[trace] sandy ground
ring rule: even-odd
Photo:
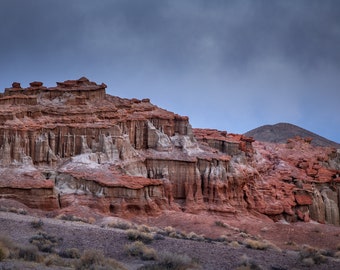
[[[198,261],[202,269],[237,269],[246,256],[252,260],[263,269],[340,269],[340,261],[330,258],[326,264],[314,265],[306,267],[299,259],[299,252],[287,249],[281,250],[275,249],[259,250],[247,248],[243,245],[235,247],[219,242],[201,242],[189,240],[183,240],[166,237],[162,240],[155,240],[147,246],[154,248],[157,252],[168,251],[175,253],[185,254]],[[124,250],[125,245],[132,242],[127,239],[125,231],[106,227],[102,225],[103,220],[94,225],[78,222],[72,222],[49,218],[41,218],[43,225],[41,230],[50,235],[54,235],[63,239],[58,249],[72,248],[75,247],[82,251],[88,249],[94,249],[103,251],[106,256],[113,258],[125,265],[128,270],[135,270],[145,264],[150,263],[127,255]],[[37,229],[32,228],[30,223],[38,218],[27,215],[22,215],[6,212],[0,212],[0,234],[5,235],[22,244],[27,243],[32,236],[37,234]],[[275,241],[276,237],[279,238],[280,234],[287,235],[288,239],[287,230],[292,232],[290,236],[300,235],[303,230],[300,224],[295,224],[291,227],[286,224],[273,223],[269,225],[265,222],[266,226],[259,225],[243,229],[249,233],[254,230],[268,236],[268,238]],[[313,228],[309,231],[303,233],[303,239],[314,230],[314,234],[320,234],[319,242],[325,244],[327,239],[330,238],[339,242],[338,236],[330,235],[326,237],[327,231],[317,230],[313,227],[316,224],[310,224]],[[221,230],[232,238],[240,237],[240,233],[236,234],[231,233],[235,230],[231,227],[225,228],[216,228]],[[204,221],[197,220],[196,229],[204,231],[208,228]],[[158,218],[147,218],[150,223],[163,225],[159,216]],[[172,213],[167,213],[168,220],[167,225],[176,221],[179,217],[171,217]],[[10,269],[7,262],[0,262],[0,269]],[[178,225],[186,226],[185,222],[177,220]],[[274,228],[282,230],[278,234],[272,231]],[[214,227],[208,222],[211,231],[216,231]],[[333,234],[339,232],[330,227]],[[18,269],[25,269],[20,267],[20,261]],[[26,267],[26,269],[35,269],[31,268]]]

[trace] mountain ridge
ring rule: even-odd
[[[293,138],[297,136],[304,138],[308,137],[312,139],[311,144],[315,146],[330,147],[340,148],[340,144],[336,142],[330,140],[317,134],[296,125],[289,123],[282,122],[277,124],[269,125],[265,125],[255,128],[243,134],[246,136],[253,137],[255,140],[260,141],[278,143],[286,143],[288,139]]]

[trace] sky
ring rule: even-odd
[[[340,142],[340,2],[336,0],[98,0],[0,0],[0,92],[17,80],[25,88],[33,81],[42,81],[46,87],[55,86],[57,81],[86,77],[95,82],[108,84],[107,93],[125,98],[150,98],[152,103],[160,107],[189,117],[192,127],[220,129],[232,133],[243,133],[262,125],[288,122],[309,130],[336,142]]]

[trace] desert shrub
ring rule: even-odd
[[[102,252],[94,250],[86,250],[81,257],[77,262],[75,266],[75,269],[80,270],[95,270],[104,269],[123,270],[127,270],[120,263],[112,259],[105,258]]]
[[[244,232],[240,232],[239,235],[240,237],[247,238],[252,237],[250,235]]]
[[[172,238],[182,239],[186,239],[187,238],[187,234],[186,236],[183,232],[178,231],[175,231],[171,232],[167,235]]]
[[[105,259],[104,255],[100,252],[95,250],[86,250],[81,257],[76,266],[76,269],[80,270],[91,269],[96,269],[93,267],[97,266],[101,266],[105,265]]]
[[[154,234],[153,239],[156,240],[163,240],[166,238],[162,235],[164,234],[159,233],[155,233],[157,234]]]
[[[320,249],[322,250],[319,251],[321,255],[329,257],[333,257],[335,256],[335,252],[331,250]]]
[[[42,228],[43,224],[43,222],[40,218],[39,220],[34,220],[30,223],[32,228],[37,229],[38,229]]]
[[[41,262],[42,260],[42,256],[39,254],[37,246],[29,245],[27,246],[19,246],[18,249],[18,258],[26,261]]]
[[[297,247],[298,246],[296,242],[290,240],[290,241],[285,242],[285,245]]]
[[[248,238],[245,242],[246,247],[249,248],[259,250],[265,250],[269,248],[270,246],[270,244],[269,243],[265,241],[261,241],[249,239]]]
[[[116,228],[124,230],[132,229],[134,227],[130,222],[122,221],[116,221],[118,222],[113,222],[107,225],[110,227],[115,228]]]
[[[29,242],[34,245],[37,246],[40,251],[49,253],[54,252],[54,248],[59,245],[59,244],[62,240],[60,237],[59,240],[56,236],[50,235],[44,232],[39,232],[38,235],[36,235],[30,238]]]
[[[224,222],[220,221],[215,221],[215,225],[219,227],[227,228],[228,227]]]
[[[300,251],[299,253],[300,259],[305,265],[318,264],[325,263],[327,262],[327,258],[323,255],[321,254],[320,250],[317,249],[307,245],[304,245]]]
[[[13,249],[14,251],[15,245],[11,239],[6,236],[4,236],[0,235],[0,261],[4,260],[5,259],[10,257],[12,252]]]
[[[140,269],[143,270],[176,270],[195,269],[200,269],[200,266],[195,262],[188,256],[184,254],[177,254],[169,252],[164,252],[159,255],[159,257],[158,262],[154,264],[141,267]]]
[[[153,235],[149,233],[143,232],[141,232],[137,230],[133,229],[128,229],[126,233],[129,240],[138,241],[140,241],[147,244],[152,242],[153,238]]]
[[[15,244],[13,243],[11,239],[6,236],[0,235],[0,246],[5,247],[9,249],[11,249],[15,247]]]
[[[240,243],[236,241],[231,241],[229,244],[230,247],[235,248],[239,248],[240,247]]]
[[[338,252],[335,252],[334,257],[339,258],[340,258],[340,251],[336,251]]]
[[[81,256],[81,255],[80,251],[76,248],[68,248],[70,249],[66,249],[59,252],[59,256],[65,258],[79,259]]]
[[[19,213],[18,212],[17,208],[13,207],[10,207],[9,210],[9,212],[15,213]]]
[[[314,265],[315,263],[313,259],[314,258],[308,257],[307,258],[303,258],[301,261],[304,266],[308,266],[309,267]]]
[[[6,212],[10,212],[18,214],[25,215],[27,214],[27,211],[21,208],[9,207],[11,208],[5,207],[0,207],[0,211]]]
[[[241,258],[241,262],[240,263],[236,269],[237,270],[261,270],[264,269],[253,260],[251,259],[246,255],[243,255]]]
[[[150,233],[154,230],[152,228],[144,224],[143,225],[139,225],[137,229],[142,232]]]
[[[71,262],[67,262],[67,261],[60,257],[56,254],[49,254],[44,260],[44,264],[47,266],[56,266],[67,267],[71,267]]]
[[[226,235],[221,235],[216,239],[215,240],[215,241],[220,242],[224,242],[229,243],[230,241],[228,236]]]
[[[157,254],[155,250],[152,248],[147,247],[143,242],[139,241],[135,241],[134,243],[129,244],[125,246],[125,251],[128,255],[133,256],[138,256],[143,260],[154,260],[157,258]]]
[[[164,228],[164,232],[168,235],[171,233],[176,233],[176,231],[173,227],[169,226],[168,226]]]
[[[25,209],[19,208],[18,210],[17,208],[17,213],[23,215],[27,215],[27,211]]]
[[[0,244],[0,261],[2,261],[8,257],[9,256],[9,252],[8,248],[5,247]]]
[[[84,218],[83,218],[69,214],[64,214],[57,217],[58,218],[62,220],[77,222],[90,223],[88,219]]]
[[[336,250],[340,251],[340,242],[338,245],[337,243]]]
[[[205,239],[206,238],[202,235],[199,235],[193,232],[190,232],[190,233],[186,235],[186,238],[191,240],[198,241],[204,241]]]

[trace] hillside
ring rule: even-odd
[[[256,140],[265,142],[282,143],[286,143],[288,139],[293,138],[297,136],[304,138],[309,137],[307,138],[312,138],[311,144],[316,146],[340,148],[340,144],[329,140],[312,132],[295,125],[287,123],[279,123],[274,125],[264,125],[249,131],[244,134],[246,136],[252,137]]]
[[[71,213],[88,218],[94,218],[98,215],[128,217],[162,215],[166,210],[204,215],[208,213],[226,215],[240,213],[244,216],[257,213],[264,219],[298,221],[314,220],[339,225],[339,200],[337,194],[340,181],[340,153],[333,148],[312,146],[309,140],[294,138],[286,144],[272,145],[255,141],[250,137],[209,129],[196,129],[191,127],[188,117],[164,110],[151,103],[149,99],[126,99],[106,94],[106,83],[98,84],[83,77],[79,79],[59,82],[53,87],[45,87],[42,82],[33,82],[25,89],[16,81],[0,97],[0,198],[15,200],[31,208],[51,212],[55,215]],[[285,132],[292,130],[293,125],[283,124]],[[301,137],[312,135],[305,130]]]
[[[285,243],[320,245],[319,241],[312,241],[305,229],[313,222],[336,225],[327,232],[317,229],[334,256],[337,249],[338,230],[340,223],[340,152],[331,147],[314,146],[306,137],[318,138],[306,131],[293,135],[300,135],[281,144],[268,142],[255,141],[252,137],[211,129],[193,129],[188,118],[158,107],[147,98],[141,100],[120,98],[106,93],[106,83],[98,84],[84,78],[59,82],[53,87],[45,87],[42,82],[32,82],[25,89],[16,81],[0,95],[0,211],[7,212],[27,213],[43,217],[78,220],[98,224],[107,218],[117,217],[139,223],[164,228],[172,225],[171,235],[178,236],[177,230],[186,231],[189,235],[204,234],[210,239],[229,234],[225,229],[234,231],[241,238],[248,232],[273,241],[283,249],[287,248]],[[281,123],[282,132],[278,132],[277,138],[285,134],[286,138],[295,137],[287,134],[294,126]],[[302,223],[303,232],[297,234],[285,226],[289,223]],[[174,250],[181,252],[177,247],[186,248],[183,242],[175,242]],[[308,261],[316,264],[320,263],[318,257]],[[210,262],[202,262],[206,270]],[[332,245],[327,239],[335,240]],[[243,243],[242,239],[234,239]],[[245,249],[249,255],[247,244]]]

